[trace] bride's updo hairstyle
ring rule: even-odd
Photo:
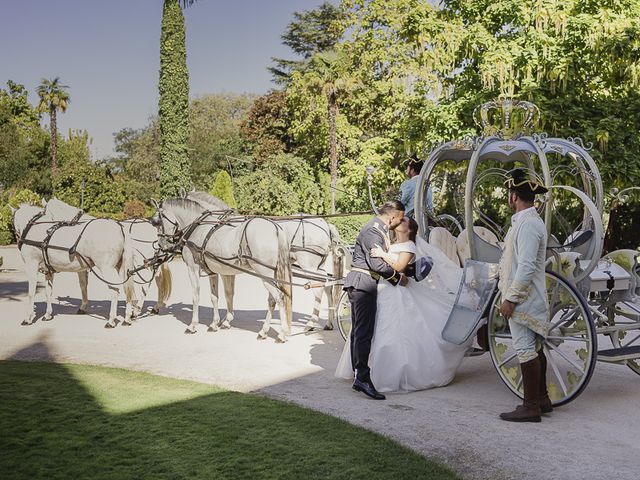
[[[409,239],[413,242],[415,243],[416,241],[418,230],[418,225],[416,221],[412,218],[408,217],[408,221]]]

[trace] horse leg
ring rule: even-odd
[[[235,288],[235,276],[231,275],[222,275],[223,284],[224,288],[227,311],[225,318],[221,326],[223,328],[230,328],[232,322],[234,318],[233,308],[233,300]]]
[[[326,324],[325,322],[324,330],[333,330],[333,322],[335,318],[336,306],[336,299],[334,294],[335,286],[331,285],[331,286],[324,287],[324,291],[327,299],[328,299],[328,316]]]
[[[88,284],[88,270],[85,270],[77,272],[81,293],[82,300],[79,309],[77,310],[77,314],[85,314],[88,304],[88,296],[87,292]]]
[[[213,312],[213,319],[211,324],[208,329],[209,332],[213,332],[218,331],[219,327],[220,319],[219,311],[218,284],[218,274],[214,274],[209,276],[210,289],[210,296],[212,304]]]
[[[276,303],[279,307],[280,323],[280,331],[275,342],[279,343],[283,343],[287,341],[287,338],[291,333],[289,326],[287,323],[287,318],[285,308],[285,303],[284,294],[276,287],[265,282],[265,286],[269,292],[270,306],[269,304],[270,312],[272,313]]]
[[[312,316],[306,324],[305,327],[305,331],[311,331],[318,327],[320,311],[322,296],[324,288],[315,288],[314,291],[314,304]]]
[[[37,284],[38,268],[38,263],[30,262],[25,265],[25,270],[27,274],[28,280],[28,313],[26,318],[21,323],[21,325],[29,325],[33,324],[35,317],[34,303]]]
[[[105,328],[114,328],[117,324],[119,320],[117,314],[117,310],[120,291],[119,285],[115,285],[107,284],[111,295],[111,303],[109,317],[107,323],[105,324]],[[104,267],[100,269],[101,276],[105,279],[111,281],[119,282],[121,276],[115,267]],[[129,318],[128,316],[123,320],[123,325],[130,325]],[[127,301],[127,315],[129,314],[130,305]]]
[[[258,332],[258,338],[263,340],[267,338],[270,327],[271,322],[276,304],[276,300],[271,291],[268,288],[268,309],[264,320],[262,329]]]
[[[199,302],[200,290],[199,275],[200,269],[193,259],[189,250],[185,248],[183,251],[183,258],[186,263],[192,289],[192,320],[185,330],[184,334],[192,334],[196,333],[196,327],[199,322]]]
[[[47,303],[45,315],[42,319],[44,321],[48,321],[52,320],[53,316],[52,311],[52,303],[53,281],[53,273],[47,272],[45,275],[45,281],[46,279],[45,285],[46,303]]]

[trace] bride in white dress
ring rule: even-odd
[[[397,238],[386,253],[380,249],[373,249],[372,254],[382,257],[391,266],[404,268],[417,257],[431,256],[434,264],[428,277],[419,283],[411,278],[405,287],[393,286],[382,279],[378,285],[376,322],[369,361],[372,381],[379,392],[405,392],[426,389],[446,385],[452,381],[472,340],[462,345],[456,345],[442,340],[441,333],[453,306],[462,275],[462,269],[439,250],[419,237],[416,243],[417,225],[414,220],[406,218],[395,230]],[[353,380],[353,370],[351,366],[350,342],[346,342],[335,373],[336,377]]]

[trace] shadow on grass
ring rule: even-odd
[[[452,479],[457,477],[442,467],[382,436],[348,424],[335,418],[290,404],[254,395],[225,391],[215,387],[140,373],[100,367],[11,361],[0,362],[0,471],[6,479],[58,478],[126,479],[133,478],[259,478],[386,479],[393,478]]]

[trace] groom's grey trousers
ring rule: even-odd
[[[371,343],[374,331],[377,306],[377,292],[372,293],[352,288],[347,290],[351,304],[352,327],[350,335],[350,341],[352,368],[356,371],[356,376],[360,381],[370,382],[370,369],[368,363],[371,347]]]

